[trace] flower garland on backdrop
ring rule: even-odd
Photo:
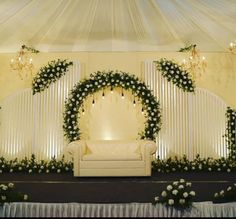
[[[228,154],[229,159],[236,160],[236,111],[229,107],[227,107],[226,116],[227,119],[226,132],[225,136],[227,148],[229,149],[229,156]]]
[[[184,209],[190,208],[192,206],[193,198],[196,196],[195,191],[191,190],[191,186],[192,184],[191,182],[187,182],[183,179],[178,180],[180,181],[175,181],[171,184],[168,185],[165,190],[162,191],[161,195],[154,197],[153,205],[158,204],[156,203],[161,203],[169,207],[172,207],[183,210]]]
[[[49,87],[49,85],[57,80],[64,75],[67,71],[69,66],[73,65],[73,62],[67,62],[66,60],[62,60],[58,59],[57,61],[54,60],[49,63],[45,66],[41,68],[40,69],[36,76],[33,79],[32,86],[33,94],[44,91],[45,89]]]
[[[90,75],[90,78],[82,81],[75,85],[74,89],[71,92],[69,99],[67,99],[65,107],[64,119],[64,123],[63,127],[66,135],[70,142],[80,139],[80,134],[77,122],[81,107],[83,112],[83,103],[87,96],[92,95],[97,92],[108,87],[112,92],[114,88],[121,87],[122,89],[122,97],[124,96],[123,89],[131,91],[135,98],[141,101],[142,107],[142,111],[146,112],[144,116],[148,119],[145,124],[145,129],[143,133],[140,133],[142,139],[146,139],[153,140],[156,138],[157,134],[160,129],[161,117],[159,109],[159,104],[156,100],[151,91],[147,87],[144,82],[140,81],[135,75],[131,75],[125,72],[114,71],[102,72],[98,71]],[[94,105],[94,98],[93,103]]]
[[[169,60],[165,59],[167,58],[162,58],[158,61],[154,61],[157,70],[160,71],[163,77],[167,78],[168,81],[172,81],[175,85],[184,91],[190,92],[194,92],[195,88],[194,82],[191,78],[190,74],[179,65],[173,61]]]
[[[0,206],[4,204],[6,202],[17,202],[28,201],[28,196],[27,194],[23,194],[14,190],[16,189],[14,183],[9,183],[7,184],[3,183],[5,184],[0,184]]]

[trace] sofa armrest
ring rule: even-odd
[[[151,166],[152,156],[156,151],[157,150],[156,143],[152,141],[144,140],[142,140],[141,143],[141,150],[144,162],[145,162],[145,172],[147,176],[150,176],[151,174]]]
[[[80,175],[79,170],[80,172],[80,162],[82,159],[82,157],[85,153],[86,149],[86,145],[85,141],[79,140],[81,141],[74,141],[70,143],[69,144],[67,147],[67,153],[73,158],[73,162],[74,176],[78,176]]]

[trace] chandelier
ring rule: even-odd
[[[234,54],[236,53],[236,39],[234,43],[232,42],[231,42],[229,47],[229,51]]]
[[[39,51],[34,49],[35,48],[27,47],[26,45],[22,45],[20,50],[17,53],[15,58],[13,59],[11,59],[10,66],[12,70],[14,70],[18,71],[18,74],[21,80],[23,80],[23,77],[28,77],[28,75],[32,76],[33,64],[33,60],[31,56],[29,56],[33,53],[39,53]]]
[[[189,57],[187,59],[183,59],[182,63],[182,67],[192,75],[193,79],[195,79],[202,76],[203,72],[204,73],[207,66],[206,59],[203,55],[201,58],[196,48],[196,47],[195,43],[193,46],[192,44],[189,46],[179,50],[179,52],[184,52],[189,51],[190,53]]]

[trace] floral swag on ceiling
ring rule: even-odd
[[[66,135],[70,142],[76,140],[80,140],[80,133],[78,125],[78,121],[80,110],[86,97],[105,88],[109,87],[113,89],[117,87],[121,87],[123,89],[131,91],[134,96],[140,100],[147,119],[144,132],[140,134],[142,139],[156,140],[155,139],[160,128],[161,122],[161,115],[159,109],[159,104],[156,100],[152,93],[147,87],[144,82],[140,81],[136,76],[123,72],[114,71],[102,72],[99,71],[92,74],[90,78],[85,80],[78,83],[71,92],[69,99],[66,101],[64,117],[64,123],[63,127]]]

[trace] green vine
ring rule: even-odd
[[[172,81],[173,83],[184,91],[190,92],[194,92],[195,88],[195,87],[194,83],[189,74],[187,71],[182,69],[182,67],[173,61],[168,60],[164,58],[163,58],[158,61],[154,61],[154,62],[156,65],[156,69],[161,72],[162,76],[166,78],[167,78],[168,81]]]
[[[160,124],[161,116],[159,110],[159,104],[154,97],[151,92],[147,87],[144,82],[140,81],[136,76],[128,74],[124,72],[112,71],[106,72],[102,72],[98,71],[93,74],[92,73],[90,78],[85,80],[78,83],[71,92],[70,97],[67,101],[65,107],[64,119],[64,123],[63,127],[65,132],[65,134],[70,142],[76,140],[80,140],[80,134],[77,121],[78,117],[79,109],[82,107],[83,103],[87,96],[91,95],[96,92],[107,87],[113,88],[120,87],[126,90],[132,91],[133,95],[140,99],[143,106],[143,110],[147,112],[145,115],[147,119],[145,124],[145,128],[144,133],[141,134],[141,139],[147,139],[154,140],[157,134],[160,129]]]
[[[65,60],[59,60],[59,59],[56,61],[51,61],[48,65],[41,68],[33,80],[32,84],[33,94],[44,91],[45,89],[49,87],[49,85],[57,80],[67,72],[69,66],[70,66],[74,63],[72,62],[68,62]]]
[[[235,134],[236,128],[236,111],[232,109],[229,107],[227,107],[226,116],[227,119],[226,132],[225,136],[227,148],[229,149],[229,156],[228,154],[229,159],[231,159],[236,160],[236,132]]]

